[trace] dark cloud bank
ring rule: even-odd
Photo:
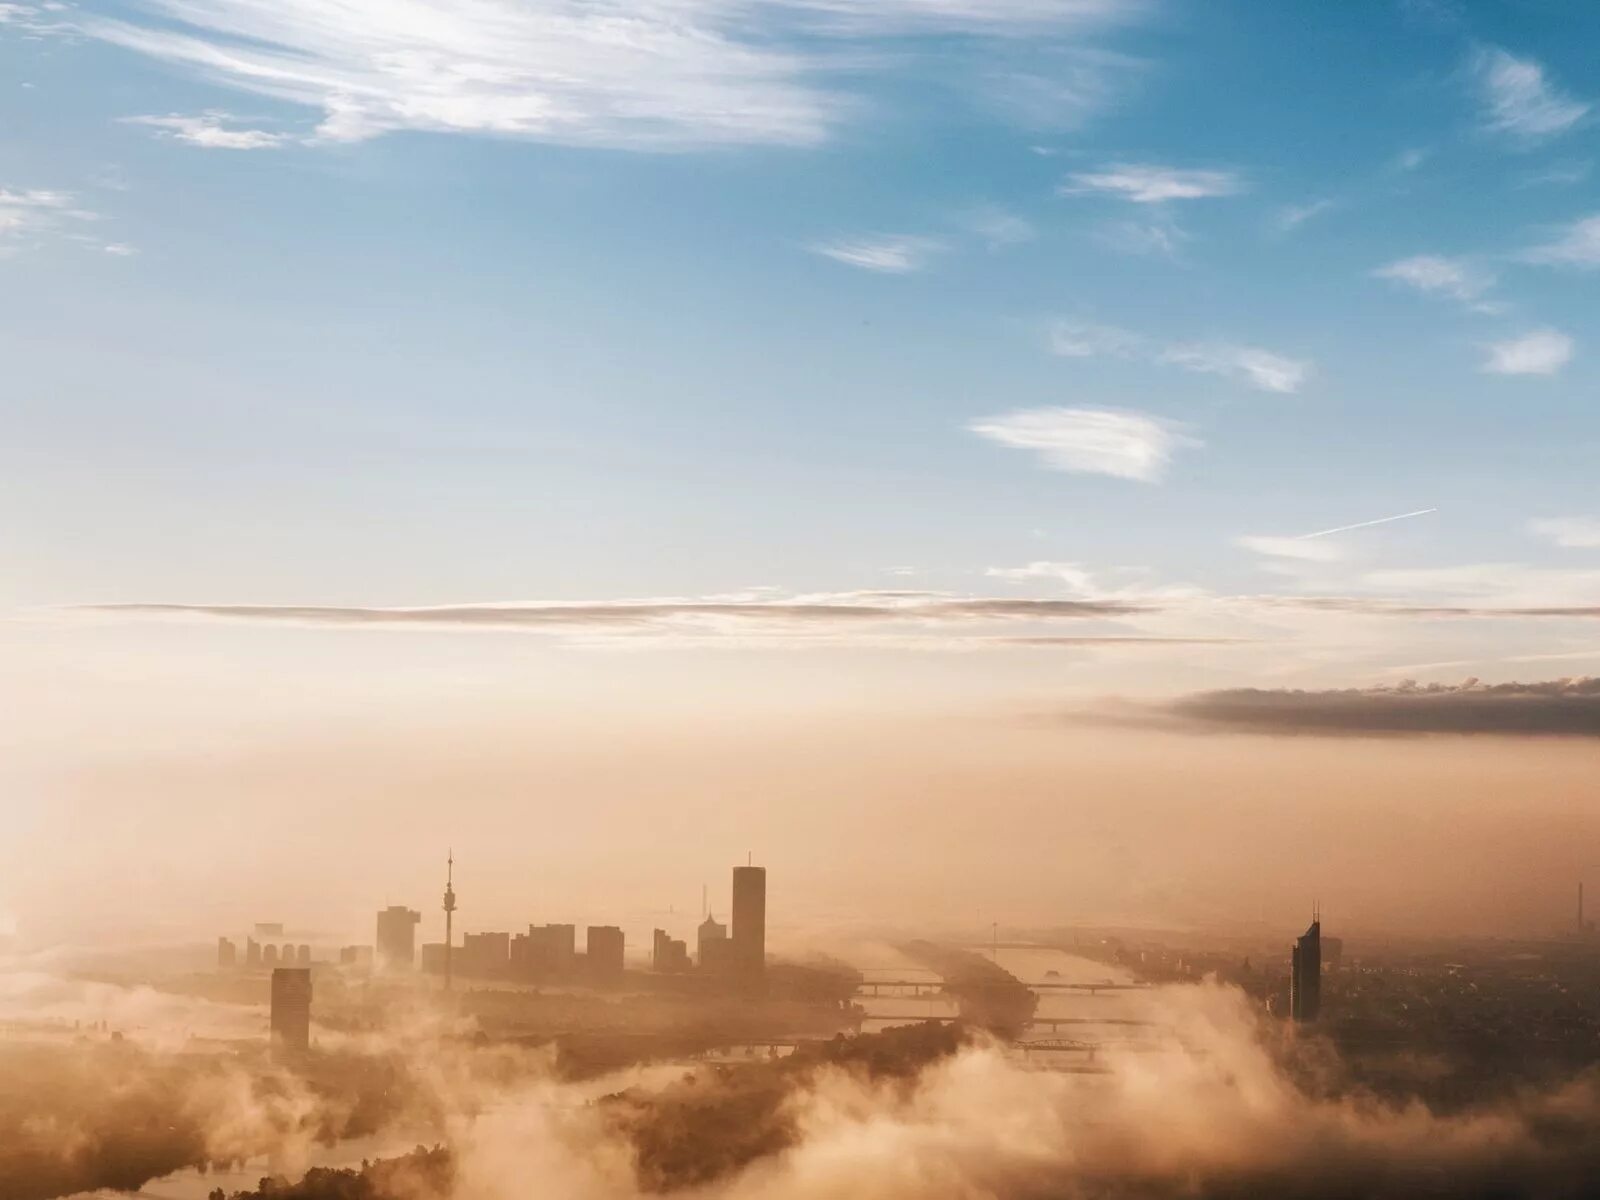
[[[1484,684],[1472,679],[1457,685],[1403,683],[1393,686],[1324,691],[1233,689],[1197,693],[1136,713],[1133,722],[1185,729],[1213,729],[1272,734],[1369,735],[1416,735],[1429,734],[1600,737],[1600,677],[1522,683]]]

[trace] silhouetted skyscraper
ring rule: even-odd
[[[586,931],[586,966],[592,978],[599,980],[613,980],[621,978],[624,972],[624,932],[619,926],[589,926]]]
[[[251,967],[258,967],[262,965],[262,947],[254,938],[247,938],[246,951],[246,966]]]
[[[415,965],[415,933],[422,914],[401,906],[391,906],[377,913],[376,953],[379,966],[385,969],[409,969]]]
[[[752,986],[759,986],[765,977],[766,868],[747,866],[733,868],[731,931],[732,955],[735,972],[741,981]]]
[[[1321,985],[1321,934],[1319,914],[1314,914],[1313,922],[1304,934],[1294,944],[1291,959],[1290,1018],[1296,1022],[1310,1022],[1317,1019],[1320,1009]]]
[[[237,947],[233,941],[225,937],[218,937],[218,966],[225,969],[235,967],[237,963]]]
[[[697,945],[698,968],[703,972],[714,974],[728,974],[732,966],[731,954],[732,944],[728,937],[727,927],[708,914],[698,928]]]
[[[279,951],[277,945],[267,944],[262,949],[262,964],[267,967],[277,967]]]
[[[305,968],[277,967],[273,972],[271,982],[271,1037],[275,1048],[293,1052],[305,1052],[309,1047],[309,1033],[312,992],[311,971]]]

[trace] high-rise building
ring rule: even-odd
[[[747,865],[733,868],[731,931],[732,955],[735,972],[741,982],[751,986],[758,986],[763,982],[765,971],[766,868]]]
[[[697,965],[701,972],[716,975],[728,975],[734,972],[733,943],[728,935],[727,927],[708,914],[697,930]]]
[[[464,975],[480,977],[503,977],[509,969],[511,934],[503,932],[487,932],[475,934],[464,934],[459,955],[459,972]],[[446,951],[446,977],[448,982],[452,951]]]
[[[307,944],[301,944],[297,947],[295,957],[298,965],[303,966],[309,966],[311,962],[311,947]]]
[[[624,956],[625,942],[623,930],[615,926],[589,926],[586,931],[585,954],[586,966],[591,977],[597,980],[617,980],[624,974]]]
[[[349,945],[341,948],[339,954],[339,961],[341,965],[370,967],[373,960],[373,947],[365,945]]]
[[[652,954],[652,971],[664,973],[685,973],[690,967],[687,945],[684,940],[671,938],[666,931],[658,928],[653,931]]]
[[[271,1037],[275,1048],[291,1052],[305,1052],[309,1047],[310,1016],[312,995],[311,970],[304,968],[279,967],[273,970],[271,982]]]
[[[277,945],[271,944],[267,944],[262,949],[262,955],[261,960],[264,967],[274,968],[277,966],[279,954]]]
[[[416,953],[416,928],[421,919],[421,913],[402,906],[391,906],[377,913],[376,954],[379,966],[386,970],[409,969],[415,965]]]
[[[246,966],[251,967],[258,967],[262,965],[262,947],[254,938],[247,938],[246,951]]]
[[[257,922],[254,926],[254,935],[258,938],[281,938],[284,933],[284,926],[282,922]]]
[[[217,960],[219,968],[227,969],[235,967],[237,963],[237,946],[231,939],[224,937],[218,937],[218,953]]]
[[[1290,1018],[1296,1022],[1310,1022],[1317,1019],[1320,1009],[1321,987],[1321,934],[1319,914],[1314,914],[1314,919],[1306,932],[1295,942],[1291,957]]]

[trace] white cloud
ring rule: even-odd
[[[992,249],[1024,244],[1037,238],[1037,229],[1026,219],[1000,206],[986,206],[971,214],[968,224]]]
[[[571,145],[660,150],[750,144],[810,145],[822,140],[852,104],[838,89],[839,39],[944,34],[996,37],[1074,33],[1126,21],[1144,6],[1111,0],[708,0],[406,0],[273,0],[136,0],[127,19],[87,17],[77,23],[81,32],[189,69],[209,81],[321,112],[316,140],[349,143],[400,130],[507,136]],[[862,54],[853,60],[870,66],[892,61],[890,56]]]
[[[1340,561],[1344,556],[1339,546],[1324,539],[1258,535],[1244,535],[1235,539],[1235,543],[1241,547],[1265,556],[1323,563]]]
[[[1492,344],[1488,347],[1489,357],[1481,368],[1484,372],[1511,375],[1550,375],[1556,373],[1572,358],[1573,342],[1569,336],[1556,330],[1545,329],[1533,331],[1516,338]]]
[[[1119,253],[1137,256],[1176,259],[1183,243],[1189,240],[1189,236],[1177,223],[1170,221],[1115,221],[1101,226],[1095,233],[1095,240],[1107,248]]]
[[[289,135],[256,129],[236,127],[230,124],[234,119],[228,114],[217,110],[196,115],[139,116],[124,118],[125,123],[151,127],[174,139],[193,145],[210,149],[249,150],[278,148],[290,140]]]
[[[1064,320],[1054,323],[1050,333],[1051,353],[1065,357],[1083,357],[1110,356],[1128,358],[1147,352],[1147,340],[1136,333],[1116,326]]]
[[[1181,432],[1181,427],[1165,419],[1141,412],[1122,410],[1051,407],[1018,411],[973,422],[968,428],[973,432],[1007,447],[1035,451],[1046,466],[1056,470],[1100,474],[1147,482],[1159,481],[1176,447],[1200,444]]]
[[[1402,284],[1424,293],[1442,295],[1464,302],[1474,302],[1495,284],[1495,276],[1465,259],[1423,254],[1395,261],[1373,271],[1375,277]]]
[[[1116,195],[1136,203],[1151,203],[1232,195],[1244,190],[1244,184],[1234,172],[1214,169],[1182,169],[1151,164],[1113,163],[1091,172],[1074,173],[1061,191],[1068,195],[1098,192]]]
[[[1528,529],[1536,535],[1547,539],[1559,546],[1569,548],[1600,548],[1600,519],[1584,517],[1533,519],[1528,524]]]
[[[983,572],[987,577],[1001,579],[1011,582],[1031,582],[1043,580],[1063,584],[1074,594],[1090,594],[1100,590],[1095,574],[1077,562],[1041,561],[1032,562],[1022,567],[1008,568],[989,567]]]
[[[78,207],[73,193],[46,189],[15,189],[0,187],[0,255],[10,254],[42,237],[59,234],[62,222],[95,220],[97,214]]]
[[[1115,326],[1074,321],[1059,321],[1051,328],[1050,351],[1064,357],[1106,356],[1143,359],[1173,365],[1196,373],[1216,374],[1245,383],[1260,390],[1278,393],[1291,393],[1299,390],[1311,373],[1311,364],[1259,348],[1225,343],[1179,343],[1163,346],[1137,333]]]
[[[1292,231],[1309,220],[1335,207],[1337,202],[1330,198],[1323,198],[1300,205],[1285,206],[1277,215],[1274,223],[1279,232],[1287,233]]]
[[[125,243],[108,243],[101,247],[102,251],[107,254],[118,257],[130,257],[138,254],[138,249]]]
[[[1473,73],[1485,111],[1485,122],[1488,128],[1521,141],[1531,143],[1564,133],[1583,119],[1590,109],[1589,104],[1564,95],[1547,81],[1543,67],[1535,60],[1518,58],[1498,47],[1479,52],[1473,63]]]
[[[944,248],[936,238],[895,235],[857,239],[844,239],[812,245],[812,251],[846,265],[879,273],[904,274],[916,272],[926,266],[931,257]]]
[[[1522,257],[1526,261],[1543,264],[1576,267],[1586,269],[1600,268],[1600,214],[1595,214],[1575,221],[1563,228],[1554,239],[1524,253]]]
[[[1195,372],[1213,374],[1244,382],[1260,390],[1283,394],[1297,392],[1311,374],[1311,364],[1259,348],[1226,344],[1171,345],[1161,353],[1162,360]]]

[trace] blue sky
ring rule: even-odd
[[[1600,281],[1600,6],[1571,2],[1151,0],[0,0],[0,507],[0,695],[6,832],[0,917],[98,928],[138,885],[192,925],[192,895],[223,896],[239,920],[287,905],[365,928],[376,896],[432,895],[442,847],[454,844],[480,919],[525,920],[531,877],[586,919],[623,903],[693,912],[701,881],[760,846],[794,902],[870,911],[1177,917],[1303,910],[1307,890],[1380,924],[1432,887],[1422,922],[1546,927],[1593,844],[1585,742],[1337,741],[1152,737],[1150,724],[1327,732],[1364,703],[1375,731],[1592,732],[1595,685],[1551,682],[1596,673],[1600,603],[1596,286]],[[329,841],[365,846],[338,874],[321,868]]]
[[[1128,621],[1027,624],[1025,632],[1270,639],[1271,653],[1203,651],[1220,681],[1284,671],[1283,641],[1313,643],[1291,668],[1352,683],[1413,666],[1519,675],[1519,655],[1599,656],[1581,618],[1431,619],[1288,610],[1307,597],[1479,609],[1576,606],[1600,592],[1600,504],[1593,501],[1596,268],[1600,266],[1593,55],[1600,13],[1581,3],[1194,4],[1108,0],[674,0],[623,6],[562,0],[256,5],[245,0],[0,6],[6,125],[0,144],[0,344],[8,369],[0,438],[10,549],[0,599],[18,608],[109,603],[390,606],[736,596],[755,606],[800,594],[829,605],[884,588],[966,597],[1117,598],[1163,610]],[[1321,539],[1303,534],[1424,509],[1437,512]],[[1091,674],[1115,683],[1121,660],[1110,642]]]

